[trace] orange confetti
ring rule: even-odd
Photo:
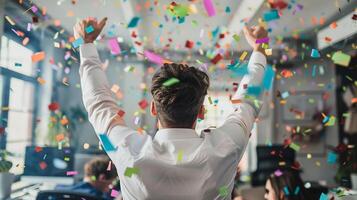
[[[32,62],[37,62],[43,60],[45,57],[45,53],[43,50],[42,52],[38,52],[32,55],[31,60],[32,58]]]
[[[22,42],[22,43],[25,47],[28,43],[29,41],[29,38],[28,37],[24,38],[24,40]]]
[[[65,137],[63,133],[56,135],[56,141],[59,142],[63,140],[64,140]]]
[[[280,71],[282,72],[279,74],[285,78],[291,78],[293,76],[293,72],[289,70],[283,69],[285,70]]]
[[[63,125],[67,125],[69,123],[69,119],[68,121],[67,117],[64,116],[60,121],[61,124]]]
[[[46,82],[43,78],[39,77],[37,78],[37,82],[41,84],[42,85],[46,83]]]
[[[336,22],[332,22],[330,25],[331,30],[332,29],[336,29],[337,25],[337,23]]]

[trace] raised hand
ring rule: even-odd
[[[245,37],[250,46],[256,51],[259,51],[265,54],[265,52],[263,48],[262,49],[261,44],[256,43],[257,38],[258,39],[265,38],[268,36],[268,33],[263,27],[259,26],[250,27],[250,28],[245,26],[243,30]]]
[[[98,36],[101,32],[105,25],[107,20],[107,19],[105,16],[98,24],[98,21],[96,19],[92,18],[88,18],[84,20],[82,20],[75,25],[73,29],[74,29],[74,35],[75,39],[82,37],[85,43],[92,43]],[[86,32],[86,28],[88,27],[91,26],[93,27],[93,31],[88,33]]]

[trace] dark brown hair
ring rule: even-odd
[[[279,200],[310,200],[311,198],[310,194],[307,192],[305,188],[302,180],[297,172],[290,171],[286,170],[287,171],[283,171],[282,175],[278,176],[274,175],[276,174],[271,174],[268,179],[270,182],[278,199]]]
[[[152,84],[151,91],[160,121],[165,127],[172,128],[191,128],[198,115],[200,108],[202,105],[209,86],[209,78],[207,74],[200,70],[194,67],[190,67],[187,65],[172,63],[171,64],[165,63],[154,75],[152,78]],[[168,86],[164,84],[167,80],[172,80],[172,78],[178,79],[180,82]]]
[[[115,167],[113,163],[111,163],[110,170],[107,170],[109,165],[110,159],[108,158],[102,157],[98,157],[96,158],[95,158],[86,163],[84,169],[85,176],[90,177],[94,176],[97,179],[101,173],[102,174],[103,174],[107,180],[114,179],[116,176],[117,178],[117,172]]]

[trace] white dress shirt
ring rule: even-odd
[[[244,153],[254,121],[260,109],[254,106],[252,100],[245,100],[246,86],[255,85],[260,85],[263,77],[266,64],[266,57],[261,53],[253,51],[248,66],[248,74],[243,77],[238,90],[233,99],[243,100],[238,104],[234,104],[235,111],[229,115],[222,126],[215,129],[202,131],[201,138],[193,129],[173,128],[165,128],[158,131],[154,138],[146,134],[141,134],[125,125],[124,121],[117,113],[121,110],[113,97],[105,74],[101,66],[101,62],[94,44],[89,43],[80,46],[80,57],[81,63],[80,72],[82,92],[84,104],[89,115],[89,119],[97,134],[107,134],[111,142],[117,149],[107,152],[117,169],[124,200],[140,199],[165,200],[173,199],[194,200],[229,199],[234,183],[238,163]],[[130,177],[123,175],[128,167],[139,169],[138,173]],[[223,195],[220,191],[227,190],[227,195]],[[177,159],[181,153],[182,159]]]

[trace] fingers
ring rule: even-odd
[[[98,26],[99,26],[101,30],[105,25],[107,20],[107,17],[106,17],[104,18],[103,18],[100,22]]]
[[[251,29],[246,26],[243,28],[244,33],[247,38],[248,39],[254,40],[253,39],[255,38],[253,34]]]

